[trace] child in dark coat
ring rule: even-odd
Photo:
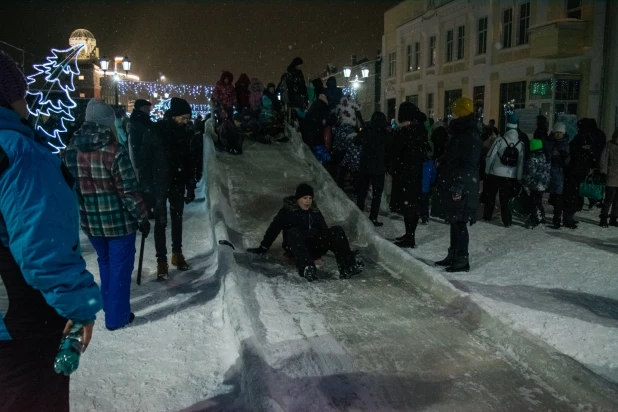
[[[543,140],[535,138],[530,141],[530,153],[525,163],[522,181],[523,185],[529,189],[532,202],[532,209],[530,217],[526,223],[528,227],[532,228],[545,223],[545,212],[543,204],[543,194],[549,188],[551,164],[543,148]]]
[[[283,206],[273,220],[266,233],[259,247],[247,249],[248,252],[256,254],[265,254],[282,231],[283,233],[283,248],[287,255],[295,259],[299,274],[310,282],[316,279],[316,271],[314,260],[326,254],[329,250],[335,252],[341,279],[347,279],[362,272],[364,268],[363,262],[357,259],[351,250],[346,234],[341,226],[328,227],[321,212],[313,200],[314,194],[313,188],[307,184],[300,184],[296,189],[294,196],[288,197],[283,200]]]

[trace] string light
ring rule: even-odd
[[[143,97],[152,96],[156,93],[161,96],[167,93],[174,96],[189,98],[193,100],[203,99],[210,100],[214,89],[214,85],[182,84],[178,84],[151,82],[127,81],[120,81],[118,85],[119,94],[124,95],[130,94]]]
[[[27,94],[34,97],[33,102],[28,108],[30,114],[36,117],[34,128],[44,134],[47,138],[47,142],[54,150],[55,154],[66,147],[59,134],[67,132],[66,121],[71,122],[76,121],[71,112],[77,105],[71,97],[70,92],[75,92],[74,77],[80,73],[77,63],[77,57],[84,45],[79,44],[65,50],[51,49],[52,56],[47,57],[47,63],[34,65],[35,73],[27,77],[28,85],[36,83],[38,76],[44,75],[45,85],[39,91],[35,92],[29,90]],[[40,122],[41,116],[50,117],[55,114],[59,116],[60,120],[57,126],[51,130],[46,130]],[[49,88],[44,94],[43,90],[49,84]]]
[[[163,116],[170,108],[171,98],[159,100],[159,103],[155,104],[151,113],[151,120],[155,122],[159,121]],[[209,104],[190,104],[192,111],[192,117],[195,118],[199,115],[205,116],[210,113],[211,109]]]

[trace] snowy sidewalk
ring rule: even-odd
[[[523,228],[523,220],[515,218],[513,227],[506,229],[501,223],[498,209],[491,223],[480,222],[470,228],[470,246],[471,272],[455,274],[441,272],[460,290],[477,295],[497,315],[516,329],[529,332],[608,379],[618,383],[618,229],[598,227],[599,208],[588,212],[587,208],[575,217],[581,222],[577,230],[545,228],[541,226],[533,230]],[[407,251],[413,256],[431,266],[444,257],[449,246],[449,226],[433,218],[428,225],[419,225],[416,238],[417,248]],[[385,213],[381,220],[386,224],[377,230],[385,239],[393,239],[405,231],[401,216]],[[552,207],[546,204],[550,223]]]

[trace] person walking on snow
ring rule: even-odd
[[[484,183],[485,203],[483,220],[491,221],[495,206],[496,195],[499,194],[502,221],[505,227],[510,227],[512,223],[512,215],[509,206],[510,199],[515,195],[514,188],[518,186],[523,174],[526,149],[519,136],[518,130],[518,118],[514,115],[510,115],[507,121],[505,135],[501,138],[496,139],[488,153],[486,163],[486,172],[487,176]]]
[[[132,111],[129,122],[127,127],[128,131],[129,152],[130,158],[137,176],[139,178],[138,160],[144,136],[154,125],[150,118],[150,113],[152,109],[152,104],[148,101],[141,99],[135,101],[133,112]]]
[[[338,226],[328,227],[322,214],[314,200],[314,190],[309,184],[301,184],[296,188],[295,195],[284,199],[282,207],[270,225],[259,247],[247,249],[248,252],[256,254],[266,254],[280,233],[283,232],[283,248],[288,256],[294,257],[299,275],[310,282],[316,280],[316,269],[314,261],[324,255],[330,250],[334,252],[340,273],[340,278],[347,279],[362,272],[364,268],[363,262],[356,258],[355,254],[351,251],[347,237],[342,227]]]
[[[564,123],[560,122],[556,122],[553,127],[552,132],[544,142],[544,149],[550,161],[550,178],[548,190],[550,195],[548,203],[553,206],[553,225],[557,230],[561,227],[563,211],[563,199],[565,175],[565,170],[568,166],[570,162],[570,152],[569,139],[566,133],[566,127]]]
[[[530,153],[526,159],[522,181],[523,186],[529,189],[532,206],[531,214],[526,223],[526,227],[533,228],[541,224],[545,224],[545,212],[543,204],[543,194],[548,189],[550,181],[551,161],[548,159],[547,154],[543,148],[543,140],[534,137],[530,142]],[[542,134],[536,134],[534,135],[542,136]]]
[[[422,209],[422,186],[423,164],[428,158],[428,145],[424,123],[427,117],[413,103],[405,102],[400,105],[398,115],[399,129],[394,132],[389,152],[392,159],[390,173],[393,179],[390,206],[392,211],[403,215],[405,226],[405,234],[396,239],[395,245],[404,248],[415,248],[415,233]]]
[[[0,411],[69,411],[69,377],[54,371],[54,361],[63,335],[75,327],[81,327],[82,344],[87,348],[91,339],[97,312],[101,310],[101,292],[81,255],[79,245],[79,221],[77,204],[73,190],[74,180],[58,156],[52,154],[44,138],[38,135],[27,122],[29,112],[25,97],[27,89],[26,80],[16,63],[4,52],[0,50],[0,216],[0,329]]]
[[[614,132],[610,141],[605,146],[601,155],[600,164],[600,171],[605,177],[606,186],[605,189],[605,198],[600,217],[600,227],[606,227],[611,226],[618,227],[618,127]],[[609,223],[607,220],[609,216]]]
[[[440,176],[438,186],[438,195],[446,206],[446,219],[450,224],[450,244],[447,257],[441,261],[435,262],[437,266],[446,267],[446,272],[466,272],[470,270],[469,259],[469,236],[467,224],[475,225],[478,201],[479,167],[482,142],[477,126],[478,122],[474,113],[474,106],[471,99],[465,97],[455,100],[450,109],[454,117],[449,126],[450,137],[443,157],[440,162]]]
[[[384,186],[387,160],[386,162],[387,130],[389,126],[385,113],[379,112],[375,112],[371,118],[370,127],[363,130],[356,137],[354,143],[361,146],[360,165],[357,191],[357,204],[361,211],[365,211],[365,200],[369,186],[373,188],[371,206],[369,218],[373,224],[377,227],[383,226],[383,223],[379,222],[378,217]]]
[[[172,257],[171,264],[181,270],[188,270],[189,267],[182,252],[183,213],[185,203],[190,203],[195,200],[196,179],[191,146],[194,132],[187,124],[191,118],[191,108],[187,101],[174,96],[170,103],[170,109],[145,138],[141,149],[139,162],[140,180],[149,206],[154,208],[155,222],[154,234],[156,253],[158,263],[157,270],[158,281],[168,279],[168,271],[166,237],[165,230],[167,223],[167,204],[169,200],[172,231]]]
[[[141,196],[137,179],[127,149],[115,138],[114,113],[112,108],[101,101],[91,99],[87,105],[85,123],[75,134],[74,138],[64,154],[64,161],[67,167],[76,180],[76,186],[81,212],[81,226],[97,253],[100,275],[106,328],[113,331],[133,322],[134,316],[130,309],[130,287],[136,252],[135,245],[137,229],[141,230],[143,236],[148,236],[150,225],[148,221],[148,210]]]

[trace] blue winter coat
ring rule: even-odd
[[[551,194],[558,195],[562,195],[564,190],[564,170],[570,161],[569,137],[567,136],[560,140],[556,140],[552,133],[544,142],[543,146],[546,154],[551,161],[550,180],[548,191]]]
[[[63,173],[60,159],[51,153],[43,142],[39,142],[31,128],[21,123],[19,115],[11,110],[0,107],[0,147],[6,156],[0,177],[0,265],[5,268],[0,274],[0,340],[12,340],[16,335],[23,336],[26,325],[47,325],[45,321],[55,311],[62,321],[68,319],[82,323],[93,321],[101,307],[101,293],[79,252],[79,232],[78,211],[68,172]],[[39,298],[40,304],[26,300],[25,296]],[[29,335],[36,334],[39,330],[30,330]],[[62,327],[54,333],[62,333]]]

